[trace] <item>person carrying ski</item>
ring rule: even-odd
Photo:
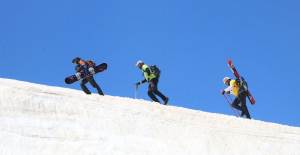
[[[148,96],[155,102],[156,102],[160,103],[158,99],[157,99],[155,95],[159,96],[164,102],[164,103],[162,104],[167,105],[169,98],[164,95],[158,90],[158,86],[159,78],[160,77],[159,73],[155,73],[153,68],[151,71],[151,67],[150,67],[143,62],[144,61],[139,60],[136,64],[137,68],[138,67],[141,71],[142,69],[143,75],[145,79],[141,81],[136,83],[136,87],[137,87],[142,84],[146,82],[150,83],[149,84],[148,89]]]
[[[251,119],[248,109],[246,105],[246,102],[247,92],[240,84],[239,80],[233,80],[228,77],[224,77],[223,82],[224,84],[228,86],[226,89],[222,89],[221,93],[223,94],[221,95],[227,94],[231,94],[236,97],[235,98],[231,104],[232,107],[240,111],[242,111],[241,112],[240,116],[242,117],[246,116],[249,119]]]
[[[95,67],[95,64],[92,60],[86,61],[78,57],[77,57],[72,60],[73,65],[74,64],[76,64],[75,68],[76,74],[76,76],[80,78],[81,77],[85,77],[80,82],[81,89],[87,94],[91,94],[91,93],[88,88],[87,88],[85,84],[89,82],[93,87],[97,89],[99,95],[104,95],[103,91],[101,89],[94,79],[93,76],[93,74],[95,74],[94,68],[92,67]]]

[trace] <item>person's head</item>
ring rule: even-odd
[[[137,60],[136,66],[141,69],[144,64],[144,62],[140,60],[138,62]]]
[[[75,57],[72,61],[73,64],[79,64],[79,61],[82,59],[79,57]]]
[[[77,64],[77,65],[82,63],[83,60],[79,57],[77,57],[73,59],[72,62],[72,63]]]
[[[228,86],[230,85],[230,83],[231,79],[228,77],[224,77],[223,79],[223,83]]]

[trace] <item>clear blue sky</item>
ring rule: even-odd
[[[93,59],[98,63],[105,62],[109,63],[109,70],[105,73],[96,75],[95,79],[107,95],[133,97],[134,93],[133,84],[142,79],[140,71],[134,66],[136,61],[141,59],[150,64],[156,64],[163,70],[159,86],[162,92],[169,96],[172,105],[212,112],[232,115],[232,111],[219,92],[224,86],[221,79],[225,76],[233,76],[225,63],[228,58],[232,58],[239,71],[247,80],[251,90],[257,101],[255,106],[247,105],[254,119],[279,123],[296,126],[300,126],[300,101],[299,97],[300,53],[300,19],[300,2],[295,0],[282,0],[222,1],[212,0],[208,1],[196,0],[153,0],[149,1],[133,0],[112,0],[108,1],[96,0],[53,0],[49,1],[33,0],[0,0],[0,57],[0,77],[70,88],[80,89],[79,84],[69,85],[64,84],[64,77],[74,73],[74,67],[71,61],[73,57],[79,56],[85,59]],[[146,93],[147,86],[145,84],[139,91],[139,98],[149,99]]]

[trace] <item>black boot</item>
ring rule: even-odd
[[[90,84],[95,88],[97,89],[98,94],[103,96],[104,94],[100,87],[99,86],[94,79],[94,78],[91,77],[89,80]]]
[[[156,89],[152,92],[161,98],[164,102],[164,104],[165,106],[168,102],[168,97],[167,97],[160,92],[160,91]]]
[[[97,83],[94,87],[95,88],[97,89],[98,94],[104,96],[104,94],[101,88],[100,89],[100,85],[99,87]]]
[[[167,96],[166,99],[164,101],[164,105],[167,105],[169,100],[169,98]]]
[[[81,89],[87,94],[91,94],[91,93],[85,85],[81,85]]]

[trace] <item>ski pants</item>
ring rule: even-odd
[[[89,77],[84,79],[80,82],[81,89],[87,94],[91,94],[91,93],[88,88],[87,88],[85,84],[89,82],[93,87],[97,89],[99,95],[104,95],[104,94],[99,86],[96,82],[93,77]]]
[[[248,92],[244,91],[242,92],[236,97],[231,105],[232,107],[241,111],[241,116],[247,115],[245,116],[249,119],[251,119],[248,109],[246,105],[246,101],[247,93]]]
[[[167,98],[158,90],[158,85],[159,79],[157,78],[152,79],[150,82],[149,80],[148,92],[148,96],[155,102],[156,102],[160,103],[158,99],[157,99],[155,95],[159,96],[163,101],[166,101]]]

